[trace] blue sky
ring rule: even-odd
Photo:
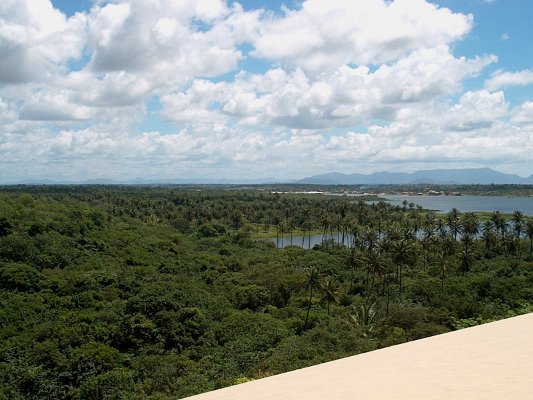
[[[270,1],[174,0],[5,0],[0,8],[0,148],[0,183],[45,179],[71,181],[104,178],[126,181],[137,177],[148,179],[294,179],[325,172],[413,171],[417,169],[486,167],[526,176],[533,174],[533,50],[532,33],[533,8],[528,0],[369,0],[358,2],[343,0]]]

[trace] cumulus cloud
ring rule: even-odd
[[[533,101],[526,101],[514,110],[512,114],[512,122],[518,124],[533,125]]]
[[[490,79],[485,82],[485,87],[489,90],[495,91],[504,88],[511,86],[525,86],[533,84],[533,70],[524,70],[515,72],[511,72],[499,70],[492,75]]]
[[[60,12],[52,7],[49,0],[4,0],[0,6],[0,61],[0,82],[5,84],[48,80],[51,74],[58,73],[69,60],[79,58],[83,49],[85,16],[78,14],[68,19]]]
[[[464,78],[476,75],[487,65],[494,61],[494,56],[489,56],[471,60],[454,58],[446,45],[430,49],[421,49],[413,52],[390,65],[383,65],[373,72],[366,66],[355,67],[343,66],[330,73],[317,75],[310,74],[299,68],[289,71],[279,68],[272,69],[263,74],[238,73],[234,82],[216,84],[198,80],[185,92],[163,96],[164,114],[168,119],[178,121],[190,121],[196,118],[220,119],[223,115],[240,118],[240,124],[258,126],[270,125],[298,129],[324,129],[344,127],[377,119],[391,121],[398,117],[408,104],[430,102],[441,96],[458,90]]]
[[[446,114],[447,124],[447,128],[452,131],[471,131],[490,127],[501,118],[507,115],[508,110],[508,106],[505,100],[504,94],[501,90],[495,93],[491,93],[485,90],[475,92],[469,91],[462,95],[459,103],[450,108]]]
[[[440,8],[423,0],[398,0],[391,2],[383,0],[369,0],[365,2],[336,0],[325,1],[319,0],[308,0],[303,2],[299,10],[287,10],[285,15],[272,18],[261,26],[259,35],[254,43],[254,55],[299,66],[309,71],[322,71],[326,69],[335,69],[344,64],[367,65],[377,65],[395,60],[416,49],[446,45],[461,38],[472,28],[472,16],[454,13],[445,8]]]
[[[276,13],[260,9],[245,11],[239,3],[220,0],[134,0],[94,1],[91,10],[68,18],[52,6],[49,0],[2,0],[0,6],[0,179],[5,181],[12,164],[26,174],[89,177],[116,174],[115,178],[197,176],[303,176],[320,170],[371,171],[397,163],[408,167],[422,164],[441,165],[460,159],[472,166],[483,163],[528,160],[533,149],[533,106],[529,100],[513,108],[502,92],[507,86],[533,84],[532,71],[496,72],[478,90],[470,84],[465,92],[465,80],[479,75],[498,58],[493,55],[459,57],[454,54],[454,43],[468,35],[473,26],[473,16],[457,13],[424,0],[303,1],[299,6]],[[149,128],[143,128],[147,118],[152,120]]]
[[[52,94],[35,93],[22,107],[20,111],[20,119],[24,120],[47,121],[65,121],[86,120],[94,116],[94,111],[87,107],[78,106],[70,102],[68,92],[64,91]]]
[[[247,21],[254,20],[253,16],[246,13],[237,5],[231,9],[221,0],[200,1],[196,0],[179,1],[161,0],[148,2],[139,0],[129,0],[116,3],[110,3],[92,10],[88,21],[92,54],[89,68],[96,73],[105,73],[121,71],[140,74],[159,85],[167,85],[182,84],[192,77],[197,76],[214,77],[233,70],[243,55],[236,45],[242,38]]]

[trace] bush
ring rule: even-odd
[[[0,237],[3,237],[8,235],[12,233],[13,229],[13,228],[12,224],[8,222],[6,218],[2,217],[0,217]]]
[[[133,395],[134,389],[134,375],[133,371],[123,368],[118,368],[88,379],[82,384],[74,397],[77,400],[120,400],[129,398]]]
[[[38,270],[26,264],[15,263],[13,264],[0,264],[0,287],[9,290],[14,290],[24,292],[29,292],[38,291],[41,286],[41,281],[42,277]]]

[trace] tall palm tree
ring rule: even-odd
[[[439,218],[437,221],[436,226],[436,230],[437,234],[440,239],[444,239],[448,234],[445,222],[442,218]]]
[[[433,237],[436,228],[435,223],[435,218],[433,214],[426,214],[422,222],[422,228],[423,234],[425,239],[429,239]]]
[[[500,237],[501,241],[505,241],[505,235],[507,231],[508,226],[506,221],[504,217],[501,215],[499,211],[494,211],[491,216],[491,220],[494,224],[496,228],[496,230],[500,233]]]
[[[401,295],[403,287],[402,284],[402,272],[403,268],[407,263],[411,262],[415,254],[413,243],[412,241],[405,239],[402,239],[391,242],[390,250],[393,261],[397,264],[397,273],[399,285],[399,291]]]
[[[374,229],[370,227],[366,227],[362,235],[362,241],[366,246],[367,251],[370,252],[373,250],[377,243],[379,239],[377,233]]]
[[[479,221],[477,217],[474,213],[470,212],[464,214],[462,219],[461,221],[463,229],[462,228],[463,232],[464,235],[468,235],[473,237],[476,238],[479,233]]]
[[[293,232],[296,227],[296,223],[294,219],[295,218],[289,218],[286,222],[286,227],[290,234],[290,244],[292,247],[293,243]]]
[[[529,258],[533,257],[533,216],[526,221],[526,225],[525,230],[527,236],[530,242]]]
[[[308,218],[306,218],[301,225],[301,229],[303,233],[302,236],[302,246],[300,247],[304,248],[306,233],[308,231],[310,232],[312,228],[311,223]]]
[[[281,247],[284,248],[284,234],[286,231],[286,224],[284,221],[280,220],[278,224],[278,228],[281,235]]]
[[[461,271],[463,275],[470,271],[470,268],[473,261],[473,257],[472,246],[474,242],[472,236],[465,234],[461,240],[463,244],[463,248],[461,251]]]
[[[330,316],[330,303],[337,303],[337,296],[338,284],[333,278],[329,277],[324,280],[321,287],[322,291],[322,301],[325,301],[327,305],[327,312]]]
[[[327,236],[328,230],[330,227],[331,223],[331,219],[328,213],[328,212],[323,210],[320,216],[320,223],[323,229],[323,234],[322,239],[323,243],[326,240]]]
[[[446,217],[448,228],[455,240],[457,240],[457,236],[461,233],[461,225],[459,215],[459,211],[455,208],[453,208],[447,215]]]
[[[313,290],[320,288],[320,275],[318,269],[315,267],[311,267],[306,270],[306,289],[308,290],[309,294],[307,311],[304,326],[304,331],[307,327],[308,319],[309,319],[309,315],[312,303]]]
[[[359,241],[360,226],[357,220],[356,219],[352,219],[349,223],[349,232],[352,237],[351,239],[353,248],[356,248],[359,244],[360,239]]]
[[[524,216],[522,212],[517,210],[515,210],[512,215],[513,229],[514,230],[518,240],[523,232],[523,230]]]
[[[439,270],[441,281],[441,291],[444,292],[444,284],[446,276],[446,271],[448,270],[449,262],[449,258],[444,252],[440,252],[437,260],[436,264]]]
[[[385,264],[384,259],[381,255],[377,250],[371,250],[366,254],[365,258],[365,262],[367,266],[367,274],[371,276],[371,280],[368,288],[367,301],[371,296],[372,291],[374,288],[376,275],[381,276],[383,275]]]
[[[357,253],[357,249],[355,247],[351,247],[349,251],[346,258],[345,262],[346,266],[350,269],[351,274],[350,283],[350,287],[349,291],[351,294],[355,281],[355,268],[359,265],[361,261],[361,256]]]
[[[523,222],[524,224],[524,216],[522,212],[517,210],[516,209],[513,213],[512,219],[513,225],[513,229],[516,235],[516,250],[518,261],[519,262],[520,262],[521,256],[521,250],[520,239],[524,229]]]
[[[488,220],[483,223],[482,228],[482,236],[481,238],[485,244],[485,253],[489,252],[495,240],[495,234],[494,230],[495,226],[493,222],[489,220]]]

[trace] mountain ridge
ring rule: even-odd
[[[388,172],[384,171],[368,174],[356,173],[346,174],[338,172],[332,172],[306,177],[302,179],[252,178],[146,178],[140,177],[129,179],[95,178],[82,180],[68,179],[26,179],[15,181],[1,182],[0,186],[13,185],[195,185],[235,185],[298,184],[347,185],[358,185],[362,184],[371,185],[394,184],[434,184],[438,185],[469,184],[533,184],[533,174],[526,178],[513,174],[507,174],[487,168],[471,168],[469,169],[447,169],[421,170],[410,173],[402,172]]]
[[[421,170],[410,173],[398,172],[376,172],[369,174],[354,173],[350,174],[346,174],[335,172],[312,176],[296,181],[296,183],[309,184],[416,184],[526,184],[533,184],[533,173],[527,179],[515,174],[508,174],[497,171],[490,168],[469,168],[467,169],[447,169]]]

